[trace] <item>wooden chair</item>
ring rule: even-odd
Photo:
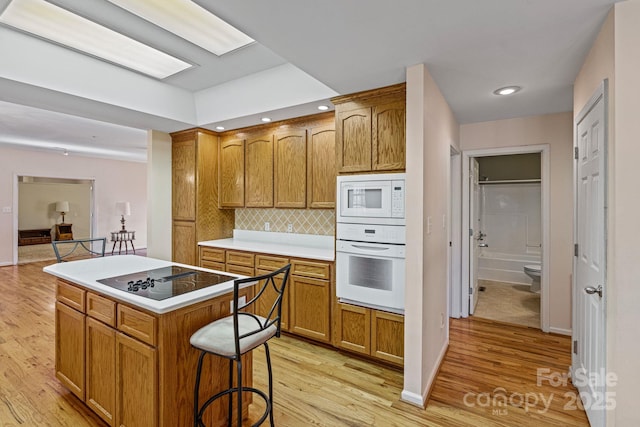
[[[233,314],[215,321],[196,331],[190,338],[191,345],[201,351],[198,362],[194,395],[194,427],[203,427],[202,416],[207,407],[219,398],[228,395],[228,425],[231,426],[233,416],[233,395],[236,394],[237,425],[242,426],[242,395],[247,392],[254,393],[262,397],[265,402],[265,412],[253,426],[259,426],[269,415],[271,427],[274,427],[272,372],[268,340],[280,336],[282,301],[291,265],[289,264],[274,272],[264,275],[235,280],[233,295]],[[204,357],[208,353],[229,359],[229,387],[206,400],[202,407],[198,406],[201,371]],[[242,385],[242,365],[241,356],[261,345],[264,345],[268,372],[268,396],[264,391]],[[255,297],[243,304],[239,304],[239,293],[240,285],[257,281]],[[272,302],[271,307],[264,317],[251,313],[261,305],[261,298]],[[233,365],[235,361],[237,386],[233,387]],[[279,285],[275,279],[283,279]]]
[[[77,259],[92,257],[105,257],[106,240],[105,236],[100,238],[90,238],[84,239],[52,241],[52,244],[56,257],[58,263],[67,261],[71,258]]]

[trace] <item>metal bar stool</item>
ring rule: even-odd
[[[282,301],[288,278],[291,265],[289,264],[273,272],[264,275],[235,280],[233,294],[233,314],[213,322],[196,331],[190,338],[191,345],[201,351],[198,362],[194,394],[194,427],[206,427],[202,420],[203,413],[214,401],[223,396],[229,395],[228,426],[232,426],[233,394],[237,396],[237,425],[242,426],[242,396],[244,392],[255,393],[264,399],[266,408],[264,414],[253,426],[259,426],[269,415],[271,427],[274,426],[272,395],[272,372],[268,340],[280,336]],[[208,353],[229,359],[229,388],[210,397],[199,407],[199,391],[203,358]],[[264,345],[268,372],[268,394],[255,388],[242,386],[242,367],[241,356],[261,345]],[[250,282],[258,282],[256,295],[249,301],[241,305],[238,302],[240,286]],[[265,299],[273,300],[271,307],[264,317],[250,312],[263,305]],[[235,361],[237,386],[233,387],[233,365]],[[276,279],[283,279],[278,286]]]

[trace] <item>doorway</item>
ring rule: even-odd
[[[462,275],[460,297],[461,317],[472,315],[482,300],[482,292],[487,292],[486,301],[491,290],[495,298],[505,298],[522,305],[530,305],[522,310],[538,311],[537,318],[527,318],[528,326],[534,326],[548,332],[549,327],[548,310],[548,275],[549,266],[548,251],[549,243],[549,145],[537,145],[492,149],[463,151],[462,166],[462,216],[464,235],[462,239]],[[478,160],[490,163],[503,161],[504,156],[521,156],[524,163],[532,163],[539,172],[539,177],[523,179],[509,179],[493,174],[494,178],[482,173]],[[539,265],[539,292],[531,292],[534,279],[525,272],[524,266],[533,267]],[[511,200],[517,200],[518,209],[502,216],[496,214],[495,206],[508,210]],[[528,207],[529,211],[538,209],[537,219],[529,218],[534,213],[517,212],[535,201],[538,207]],[[519,256],[512,256],[504,249],[517,244],[521,248]],[[491,214],[482,219],[483,207]],[[503,320],[513,324],[517,316]],[[533,235],[536,228],[539,236],[537,240]],[[494,295],[497,288],[503,295]],[[496,308],[489,303],[488,309]],[[513,238],[512,234],[518,234],[517,238]],[[481,307],[486,313],[487,307]],[[517,171],[523,167],[517,166]],[[477,173],[474,179],[474,169]]]
[[[14,221],[17,234],[16,245],[14,255],[14,262],[19,264],[38,261],[55,260],[55,255],[51,244],[52,240],[65,240],[79,238],[88,238],[93,236],[94,222],[94,181],[89,179],[74,179],[28,176],[19,174],[16,178],[16,193],[17,197]]]

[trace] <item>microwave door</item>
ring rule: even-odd
[[[378,217],[382,218],[391,216],[390,182],[374,181],[372,182],[356,182],[344,183],[340,190],[341,216],[350,217]]]

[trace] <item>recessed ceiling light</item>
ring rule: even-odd
[[[112,3],[136,15],[201,47],[219,56],[254,42],[251,38],[197,4],[190,0],[108,0]]]
[[[214,129],[219,130],[225,130],[225,127],[221,126],[216,126],[216,128]]]
[[[263,122],[271,122],[271,118],[267,117],[262,117],[261,120]]]
[[[325,111],[329,109],[329,107],[325,105],[319,105],[317,108],[318,110]]]
[[[188,63],[123,35],[64,9],[42,0],[13,0],[0,16],[0,21],[10,26],[45,39],[142,73],[162,79],[193,66]]]
[[[496,95],[504,96],[513,94],[521,90],[521,86],[506,86],[508,87],[503,87],[495,90],[493,93]]]

